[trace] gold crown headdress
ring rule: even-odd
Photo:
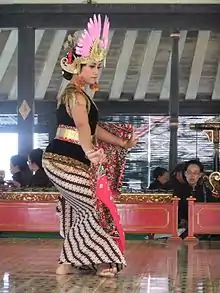
[[[90,18],[86,28],[83,32],[79,38],[77,39],[70,35],[68,37],[67,46],[66,46],[69,51],[66,57],[61,58],[61,65],[62,69],[70,73],[75,74],[79,74],[81,65],[94,62],[101,62],[106,60],[109,41],[109,29],[110,25],[109,20],[107,16],[105,16],[104,24],[102,30],[102,25],[101,16],[93,15],[93,18]],[[74,51],[76,55],[74,57]]]

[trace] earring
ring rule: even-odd
[[[86,83],[84,79],[80,76],[77,76],[74,81],[75,85],[80,88],[84,90],[85,90],[85,87]]]
[[[100,90],[99,84],[95,82],[95,83],[90,85],[90,88],[94,93]]]

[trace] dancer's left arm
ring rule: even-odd
[[[137,139],[136,138],[132,136],[131,139],[127,140],[124,140],[112,134],[106,130],[99,126],[97,126],[96,131],[96,137],[100,140],[106,143],[110,144],[124,148],[131,148],[136,145],[137,141]]]

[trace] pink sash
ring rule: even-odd
[[[106,175],[102,175],[97,179],[96,195],[98,198],[109,210],[113,219],[115,228],[116,228],[119,235],[119,236],[118,240],[117,237],[115,240],[118,245],[118,246],[122,253],[124,252],[125,244],[125,235],[122,226],[120,222],[120,217],[118,213],[116,205],[113,200],[112,197],[112,193],[109,187],[108,181]]]
[[[127,151],[125,149],[108,144],[101,141],[97,141],[97,148],[103,148],[107,157],[107,163],[103,164],[103,167],[105,171],[105,174],[99,175],[97,176],[98,171],[98,167],[92,167],[92,185],[94,193],[97,198],[97,208],[99,216],[100,224],[112,237],[117,244],[120,250],[124,252],[125,241],[125,237],[122,226],[120,222],[120,217],[118,213],[116,205],[113,200],[113,197],[117,196],[120,192],[120,187],[121,189]],[[101,123],[100,122],[100,126],[108,131],[113,134],[123,139],[129,139],[133,131],[132,125],[127,124]]]

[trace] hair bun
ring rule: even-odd
[[[79,31],[74,32],[76,33],[72,33],[67,36],[67,39],[63,46],[64,50],[69,51],[74,50],[74,49],[81,34],[81,32]]]
[[[62,74],[63,78],[69,81],[72,79],[73,76],[74,75],[66,71],[62,70]]]

